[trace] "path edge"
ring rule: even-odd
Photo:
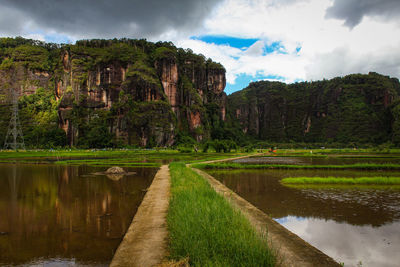
[[[133,266],[147,267],[154,266],[161,263],[168,254],[168,239],[167,216],[169,206],[171,178],[168,165],[162,165],[155,175],[153,180],[144,197],[123,239],[113,257],[109,267],[135,267]]]
[[[258,232],[264,235],[267,230],[269,242],[273,250],[277,253],[279,264],[281,266],[299,266],[303,267],[322,266],[333,266],[337,267],[342,266],[332,258],[307,242],[275,221],[262,211],[241,197],[212,176],[202,170],[192,167],[190,163],[185,166],[192,168],[198,174],[206,179],[214,190],[226,199],[236,208],[240,210]],[[250,157],[255,155],[251,155],[249,156],[239,157],[241,158]],[[219,161],[227,161],[232,159],[217,160]],[[218,162],[217,161],[210,161],[206,163]]]

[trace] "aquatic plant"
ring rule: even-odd
[[[344,177],[288,177],[279,181],[283,184],[337,184],[356,185],[360,184],[361,185],[400,185],[400,177],[358,177],[354,178]]]
[[[361,170],[400,170],[400,164],[378,164],[362,163],[358,164],[338,165],[300,165],[278,164],[245,164],[233,163],[227,162],[229,163],[201,163],[193,165],[197,168],[208,169],[315,169],[338,170],[354,169]]]

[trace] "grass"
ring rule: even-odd
[[[310,148],[306,149],[279,149],[278,147],[277,154],[314,154],[312,155],[319,154],[328,155],[333,154],[337,154],[358,155],[375,154],[379,155],[390,154],[397,154],[397,156],[400,156],[400,148],[385,150],[379,150],[371,148],[367,149],[366,148],[360,149],[347,148],[337,149],[332,148],[320,149],[314,149]]]
[[[331,184],[354,185],[400,185],[400,177],[359,177],[355,178],[341,177],[288,177],[279,181],[283,184]]]
[[[160,167],[162,163],[148,162],[132,162],[132,160],[128,159],[129,160],[123,159],[114,159],[110,158],[112,159],[101,159],[79,160],[63,160],[55,162],[56,164],[63,165],[81,165],[86,164],[84,165],[99,166],[106,166],[115,165],[129,167]]]
[[[350,169],[361,170],[400,170],[400,164],[378,164],[362,163],[358,164],[338,165],[300,165],[278,164],[251,164],[229,163],[213,163],[205,164],[199,163],[197,164],[193,164],[193,167],[205,169],[313,169],[336,170],[346,170]]]
[[[44,163],[55,162],[58,164],[62,164],[108,166],[114,164],[121,164],[125,166],[133,166],[154,167],[149,165],[151,163],[156,166],[174,161],[196,162],[208,160],[214,160],[234,157],[248,154],[250,153],[214,153],[216,152],[204,153],[201,152],[197,153],[181,153],[176,150],[167,149],[163,150],[129,149],[99,150],[79,150],[73,149],[71,150],[33,150],[14,152],[16,151],[0,151],[0,163],[14,162],[17,161],[21,163]]]
[[[170,259],[178,260],[189,257],[190,266],[274,266],[276,261],[275,256],[268,247],[266,236],[260,237],[245,217],[239,211],[234,209],[225,199],[214,191],[205,179],[186,166],[182,163],[170,163],[171,177],[171,191],[172,195],[167,219],[170,236]]]
[[[299,190],[400,190],[400,184],[394,185],[387,185],[379,184],[381,185],[371,184],[283,184],[284,186]]]

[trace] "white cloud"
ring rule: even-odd
[[[46,39],[44,35],[42,34],[36,33],[33,33],[25,35],[26,38],[35,40],[46,41]]]
[[[264,54],[264,50],[265,44],[262,40],[256,42],[252,45],[246,50],[245,50],[244,54],[248,56],[262,56]]]
[[[128,36],[145,37],[133,35],[132,31],[143,34],[147,32],[152,41],[171,40],[179,47],[190,48],[197,53],[201,53],[223,64],[227,70],[227,82],[233,84],[237,76],[241,74],[270,77],[282,77],[287,82],[301,80],[329,78],[350,73],[375,71],[400,78],[400,27],[398,19],[383,19],[387,11],[379,13],[379,9],[368,11],[358,25],[352,29],[344,25],[344,20],[352,19],[351,14],[331,16],[326,15],[329,8],[342,1],[336,0],[225,0],[217,1],[209,0],[210,7],[201,11],[196,23],[190,23],[190,16],[183,16],[175,21],[183,27],[158,27],[150,16],[145,16],[144,31],[133,30],[139,26],[135,24],[136,20],[130,20]],[[44,39],[61,40],[65,39],[90,38],[93,32],[78,28],[68,35],[61,29],[52,31],[47,28],[40,27],[33,15],[41,12],[37,10],[31,14],[30,11],[3,6],[0,12],[0,35],[22,35],[29,38]],[[225,45],[218,45],[190,39],[190,36],[200,36],[203,35],[221,35],[242,38],[260,39],[245,51]],[[97,36],[105,38],[112,34],[121,35],[121,32],[114,32],[122,25],[109,23],[110,28],[106,35],[102,28]],[[280,51],[264,54],[264,46],[272,44],[278,41],[283,47]],[[63,25],[64,17],[50,17]],[[22,11],[32,15],[21,21]],[[121,21],[110,16],[111,21]],[[395,0],[384,0],[393,4]],[[179,9],[176,14],[184,14]],[[104,12],[99,7],[98,12]],[[149,31],[155,27],[156,31]],[[300,52],[295,49],[301,47]]]
[[[259,38],[260,40],[251,46],[248,50],[243,52],[237,49],[191,40],[182,40],[177,43],[184,47],[191,47],[196,53],[201,53],[222,63],[227,68],[227,81],[232,84],[237,76],[242,73],[249,75],[262,74],[266,76],[282,76],[286,82],[291,82],[299,79],[304,80],[329,78],[354,73],[366,73],[373,71],[394,76],[400,77],[400,27],[396,22],[390,21],[376,20],[372,17],[365,17],[357,27],[351,30],[343,24],[342,20],[325,18],[326,11],[332,4],[332,0],[318,0],[286,1],[283,5],[274,0],[267,1],[259,0],[225,0],[205,22],[204,27],[199,34],[222,35],[243,38]],[[273,42],[280,42],[285,48],[287,54],[277,53],[263,55],[261,47],[265,44],[269,45]],[[296,52],[297,47],[301,47],[300,53]]]

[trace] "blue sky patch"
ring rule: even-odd
[[[202,41],[206,43],[220,45],[225,45],[243,50],[245,50],[261,39],[257,38],[240,38],[228,36],[212,35],[205,35],[201,36],[193,36],[189,38],[193,40],[198,40]],[[270,45],[265,45],[263,55],[271,54],[272,53],[277,52],[281,54],[287,54],[286,48],[284,46],[281,41],[272,42]],[[295,50],[300,52],[301,47]]]
[[[273,44],[267,45],[265,46],[264,51],[264,55],[272,53],[276,51],[281,54],[287,54],[285,47],[284,47],[280,41],[276,42],[271,43]]]
[[[44,36],[46,42],[57,43],[61,44],[62,43],[66,44],[69,43],[73,43],[71,39],[67,36],[58,34],[48,34]]]
[[[239,38],[227,36],[208,35],[204,35],[202,36],[194,36],[190,37],[190,39],[195,40],[199,40],[208,43],[213,43],[217,45],[226,45],[237,48],[242,49],[250,47],[252,45],[260,39],[254,38],[249,38],[251,39],[243,38]]]
[[[70,43],[74,43],[68,36],[60,34],[55,33],[51,34],[47,34],[43,31],[39,30],[38,31],[30,32],[30,34],[38,34],[43,36],[45,41],[45,42],[52,43],[56,43],[60,44],[64,43],[65,44]]]
[[[234,92],[241,90],[245,88],[249,85],[250,82],[253,82],[263,80],[277,80],[283,82],[285,82],[285,78],[280,76],[268,75],[264,75],[260,73],[258,73],[254,76],[245,74],[244,72],[236,77],[235,84],[233,84],[227,83],[225,90],[224,90],[228,95]]]

